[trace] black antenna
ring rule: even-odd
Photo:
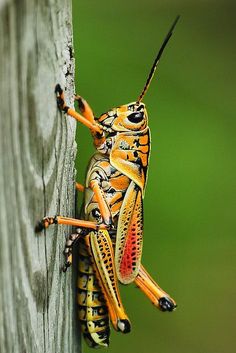
[[[147,80],[145,85],[139,97],[138,98],[137,103],[140,103],[142,100],[148,89],[153,77],[158,64],[160,60],[162,54],[169,40],[172,35],[174,29],[180,17],[181,16],[177,16],[168,33],[164,40],[162,45],[160,49],[154,62]]]

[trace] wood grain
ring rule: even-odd
[[[46,232],[36,236],[34,229],[36,222],[44,216],[57,214],[73,216],[75,207],[74,188],[75,171],[74,162],[76,152],[75,135],[75,122],[61,114],[57,109],[54,91],[55,84],[59,83],[66,88],[66,101],[73,106],[74,78],[74,61],[72,57],[72,36],[71,1],[53,0],[1,0],[0,5],[0,166],[0,325],[0,353],[80,352],[80,334],[76,323],[75,292],[76,287],[70,269],[66,275],[59,270],[64,262],[63,251],[65,238],[72,230],[68,227],[53,226]]]

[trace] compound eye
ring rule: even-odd
[[[127,117],[130,122],[135,123],[139,123],[143,120],[144,114],[143,112],[135,112],[131,114]]]

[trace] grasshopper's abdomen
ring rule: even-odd
[[[109,346],[109,337],[110,333],[108,312],[104,297],[96,278],[90,257],[83,239],[80,239],[79,254],[79,265],[78,288],[78,294],[79,316],[82,331],[85,339],[90,347],[103,346]]]

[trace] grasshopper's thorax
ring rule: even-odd
[[[100,153],[108,155],[111,166],[132,180],[144,191],[149,158],[150,146],[150,135],[148,125],[148,121],[147,112],[143,103],[133,102],[113,109],[106,113],[101,115],[97,120],[100,126],[103,130],[105,134],[105,142],[96,148]]]

